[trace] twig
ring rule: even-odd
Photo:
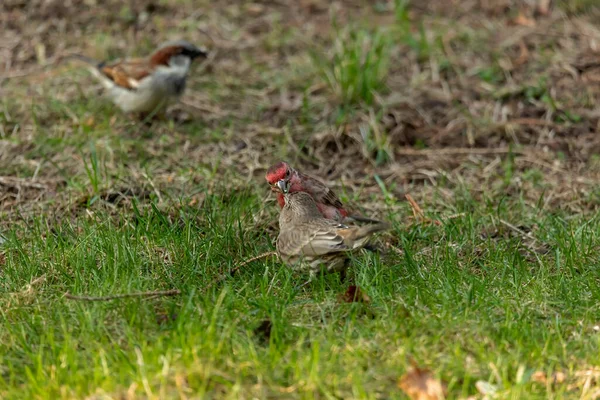
[[[162,291],[154,291],[131,293],[119,294],[107,296],[94,297],[90,296],[79,296],[73,295],[67,292],[63,295],[68,299],[74,300],[89,301],[108,301],[116,299],[137,297],[141,297],[152,298],[162,296],[173,296],[181,294],[181,291],[177,289]]]
[[[538,242],[538,238],[537,240],[531,233],[527,233],[522,230],[509,222],[499,218],[499,222],[516,232],[523,236],[533,240],[533,242]]]
[[[515,125],[522,125],[545,126],[555,126],[556,124],[551,121],[533,118],[515,118],[517,119],[508,120],[502,124],[498,124],[503,126],[512,124]]]
[[[47,189],[47,185],[42,184],[34,182],[26,181],[28,180],[12,177],[0,176],[0,184],[7,186],[16,187],[21,186],[25,187],[29,187],[39,189]]]
[[[264,258],[271,256],[277,256],[277,252],[275,251],[271,251],[269,252],[263,253],[259,255],[246,260],[233,269],[231,270],[229,274],[232,275],[240,269],[251,262]]]
[[[218,277],[211,283],[205,288],[206,290],[210,288],[216,284],[234,275],[238,270],[252,262],[261,259],[271,256],[277,256],[277,251],[269,251],[271,252],[266,252],[246,260],[241,263],[226,274],[223,274]]]
[[[475,154],[479,155],[496,154],[506,154],[510,153],[521,154],[525,153],[524,151],[517,149],[506,147],[502,148],[452,148],[430,149],[425,149],[419,150],[408,148],[403,148],[395,150],[395,155],[414,156],[425,156],[448,155],[466,155]]]
[[[450,220],[462,217],[466,215],[466,214],[464,211],[463,213],[459,213],[447,216],[442,219],[445,221]]]

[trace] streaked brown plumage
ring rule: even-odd
[[[362,248],[374,233],[389,229],[389,224],[380,222],[359,227],[345,225],[330,219],[324,218],[312,197],[304,192],[284,193],[285,204],[281,211],[279,221],[280,232],[277,242],[277,250],[282,260],[293,269],[313,274],[322,269],[332,272],[344,271],[347,264],[349,252]]]

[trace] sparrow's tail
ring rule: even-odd
[[[62,60],[70,60],[74,59],[85,62],[85,63],[98,69],[101,69],[105,64],[105,62],[100,62],[92,58],[79,54],[68,54],[63,57]]]

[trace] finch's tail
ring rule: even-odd
[[[387,230],[391,227],[390,224],[383,222],[378,222],[380,223],[371,224],[356,228],[351,229],[348,236],[347,235],[344,241],[349,248],[354,249],[362,247],[366,244],[368,240],[373,234],[378,232]]]
[[[375,233],[387,230],[391,228],[391,224],[383,222],[378,222],[378,223],[366,225],[361,227],[356,230],[354,236],[355,240],[359,240],[366,237],[370,236]]]
[[[381,223],[381,221],[358,215],[348,215],[348,216],[344,218],[350,221],[348,222],[354,222],[363,223],[374,224]]]

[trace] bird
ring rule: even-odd
[[[307,272],[314,277],[319,271],[345,273],[349,259],[348,254],[365,246],[372,235],[390,228],[389,223],[381,222],[359,226],[342,224],[334,220],[325,218],[311,195],[302,191],[290,192],[288,187],[282,184],[282,192],[285,202],[279,217],[279,233],[276,244],[276,249],[281,260],[293,270],[301,272]]]
[[[285,197],[283,192],[281,186],[289,187],[289,193],[300,192],[307,192],[314,200],[318,209],[324,218],[339,222],[352,223],[360,222],[363,223],[377,223],[381,221],[350,213],[332,190],[316,178],[304,174],[290,166],[286,161],[279,161],[271,166],[267,171],[265,178],[271,187],[272,191],[277,192],[277,201],[282,209],[285,204]]]
[[[75,58],[83,61],[90,65],[89,70],[100,82],[107,92],[109,98],[125,113],[136,113],[143,114],[156,113],[183,94],[189,70],[194,60],[208,57],[208,51],[203,47],[198,47],[185,40],[176,40],[163,43],[152,54],[145,58],[139,58],[110,62],[100,62],[79,54],[71,54],[69,58]]]

